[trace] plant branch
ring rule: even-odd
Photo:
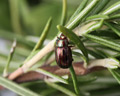
[[[93,62],[90,62],[90,66],[91,67],[87,66],[89,67],[87,68],[84,67],[84,62],[77,62],[73,63],[73,65],[76,75],[79,75],[77,76],[81,75],[85,75],[91,73],[95,71],[97,71],[105,69],[105,66],[102,66],[105,64],[101,64],[101,61],[96,63],[99,63],[96,65],[94,64],[92,63],[95,61],[93,59]],[[34,71],[30,71],[26,73],[25,73],[20,76],[19,75],[16,79],[15,77],[15,81],[19,83],[32,81],[37,80],[43,80],[47,77],[49,78],[47,79],[51,78],[47,76],[46,75],[39,72]],[[52,66],[46,65],[48,66],[43,66],[39,68],[47,71],[51,73],[59,76],[63,76],[70,75],[70,73],[69,69],[62,69],[57,66]],[[94,65],[92,66],[91,66],[92,64],[93,64]]]
[[[7,77],[12,80],[16,78],[18,76],[24,73],[31,67],[41,59],[43,58],[41,57],[43,57],[53,50],[54,50],[54,42],[56,41],[56,37],[50,42],[42,49],[31,59],[27,62],[21,67]],[[72,19],[72,22],[66,25],[67,28],[72,29],[77,25],[79,24],[79,22],[85,15],[86,14],[89,12],[92,7],[94,7],[94,5],[100,0],[92,0],[92,2],[87,6],[86,7],[86,8],[81,11],[76,17]],[[112,7],[108,8],[107,11],[102,12],[102,14],[106,14],[107,15],[112,13],[118,10],[119,8],[120,2],[116,3],[116,8],[114,4],[113,8],[114,6],[115,8],[116,9],[112,9]],[[92,24],[87,26],[86,31],[88,27],[89,28],[91,25],[97,23],[95,22],[93,23]],[[97,25],[96,28],[94,26],[94,30],[91,30],[88,32],[96,30],[98,27]],[[85,29],[83,25],[81,29],[83,29],[82,31],[80,32],[85,31],[84,28]]]

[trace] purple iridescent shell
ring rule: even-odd
[[[62,39],[60,35],[60,39],[59,37],[56,42],[55,55],[56,61],[58,65],[62,68],[69,68],[71,65],[73,60],[72,57],[72,53],[70,47],[68,45],[68,41],[66,37],[63,38],[64,35],[62,35]]]

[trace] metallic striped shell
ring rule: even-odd
[[[68,45],[68,41],[66,37],[65,38],[63,34],[61,38],[61,35],[60,38],[57,39],[56,42],[55,55],[56,61],[58,65],[62,68],[69,68],[71,65],[73,60],[72,57],[72,53],[70,47]]]

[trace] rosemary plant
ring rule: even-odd
[[[60,0],[62,1],[54,0],[36,0],[32,2],[29,0],[10,0],[9,2],[5,0],[1,0],[0,3],[4,5],[0,7],[5,12],[0,17],[0,42],[1,46],[0,53],[0,74],[1,72],[0,81],[0,90],[7,88],[12,91],[19,95],[26,96],[82,96],[119,96],[120,94],[119,90],[120,78],[120,15],[120,0],[67,0]],[[65,35],[68,38],[69,44],[71,47],[73,61],[71,66],[67,69],[63,69],[58,66],[55,61],[55,51],[54,53],[56,39],[60,36],[61,33]],[[13,38],[16,38],[17,47],[15,41],[9,54],[5,54],[9,52]]]

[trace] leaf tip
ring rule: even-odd
[[[57,29],[59,30],[61,26],[59,25],[57,25]]]

